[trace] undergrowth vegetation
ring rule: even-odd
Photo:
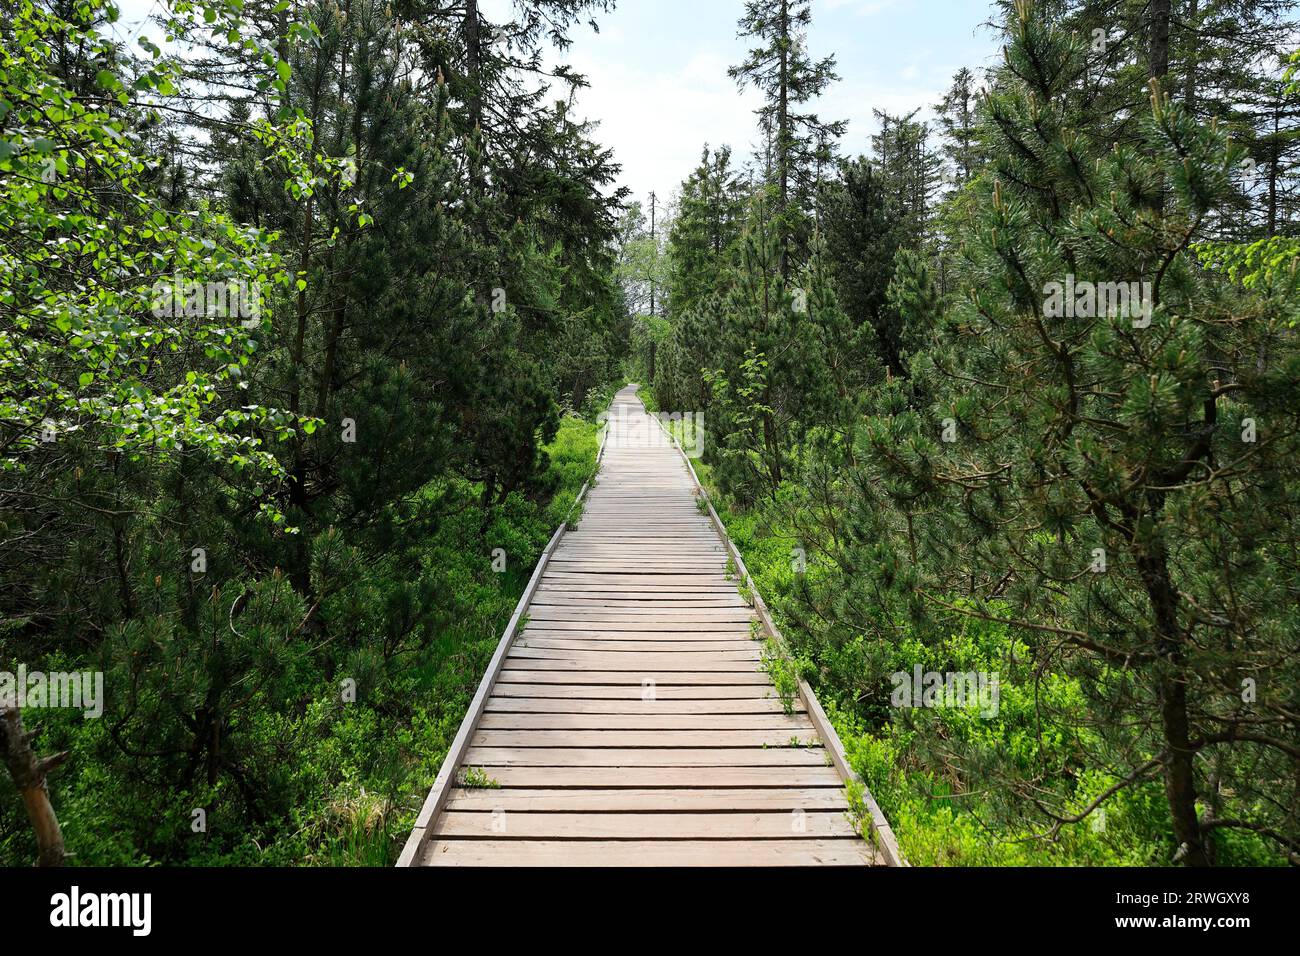
[[[514,494],[484,509],[479,486],[465,481],[437,481],[417,491],[406,505],[398,547],[382,562],[366,562],[345,542],[326,532],[313,543],[314,562],[347,561],[346,587],[321,589],[328,596],[316,612],[330,637],[305,628],[257,634],[246,644],[234,633],[248,616],[214,623],[212,652],[180,688],[171,660],[184,636],[170,632],[164,617],[141,625],[131,665],[92,658],[40,658],[30,667],[67,671],[129,666],[138,683],[130,702],[110,697],[103,719],[89,720],[72,710],[28,711],[28,723],[48,749],[70,751],[71,757],[49,783],[73,860],[80,865],[392,865],[541,552],[594,470],[599,428],[590,420],[567,415],[544,453],[547,461],[535,495]],[[146,718],[153,741],[179,738],[189,730],[184,707],[193,697],[216,700],[227,685],[235,688],[223,726],[224,745],[239,776],[222,773],[213,784],[197,773],[187,788],[159,786],[177,763],[128,748],[135,724]],[[0,860],[17,861],[34,857],[33,838],[11,783],[0,778]],[[266,596],[283,620],[299,622],[308,609],[273,575]],[[412,618],[410,605],[391,597],[407,591],[431,596],[429,612]],[[505,570],[493,571],[493,551],[504,550]]]

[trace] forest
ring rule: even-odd
[[[543,548],[596,468],[602,417],[617,389],[635,382],[648,409],[704,421],[700,476],[787,640],[763,661],[777,687],[807,679],[913,866],[1300,866],[1300,23],[1285,0],[1002,0],[971,5],[1001,56],[958,71],[941,101],[901,116],[878,108],[867,155],[845,150],[846,125],[818,102],[839,80],[835,53],[811,42],[816,0],[746,0],[733,4],[747,55],[727,71],[736,90],[759,94],[752,143],[698,143],[699,164],[663,203],[630,194],[615,153],[572,104],[589,80],[563,60],[614,8],[614,0],[513,0],[507,19],[477,0],[158,0],[153,11],[166,42],[122,32],[114,0],[4,0],[0,10],[0,749],[0,864],[392,866]],[[915,672],[993,675],[997,706],[899,706],[896,676]],[[13,700],[33,672],[85,676],[83,707]]]

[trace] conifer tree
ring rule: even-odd
[[[884,111],[874,110],[880,129],[872,138],[873,152],[877,171],[896,210],[903,228],[903,242],[911,248],[922,248],[932,241],[932,221],[941,184],[941,163],[930,144],[929,124],[916,121],[917,110],[905,116],[894,116]]]
[[[895,256],[905,236],[895,202],[886,193],[885,182],[868,160],[862,157],[842,164],[838,178],[823,188],[821,205],[828,263],[834,278],[838,301],[858,332],[845,360],[858,362],[862,371],[855,377],[855,390],[867,383],[868,355],[887,366],[896,375],[903,374],[896,318],[886,297],[893,273]]]
[[[1017,3],[1006,65],[995,77],[985,132],[992,162],[978,182],[979,198],[964,256],[962,306],[944,329],[945,342],[917,368],[934,406],[868,422],[871,475],[852,482],[863,489],[877,483],[891,504],[863,495],[854,523],[865,532],[850,568],[880,568],[864,589],[903,616],[961,615],[1004,622],[1025,640],[1040,666],[1082,674],[1095,724],[1076,743],[1086,765],[1113,783],[1080,802],[1049,798],[1036,781],[1005,778],[1059,829],[1083,820],[1119,792],[1159,780],[1170,824],[1169,859],[1204,866],[1233,831],[1260,836],[1295,854],[1297,821],[1286,808],[1300,753],[1286,702],[1298,659],[1282,605],[1300,570],[1292,559],[1296,474],[1300,361],[1274,303],[1242,298],[1205,279],[1188,252],[1215,206],[1230,197],[1240,153],[1223,129],[1200,123],[1157,85],[1130,148],[1092,139],[1078,121],[1095,107],[1077,81],[1086,68],[1087,45],[1044,20],[1029,0]]]
[[[668,283],[668,311],[674,317],[681,317],[695,310],[720,286],[727,263],[739,236],[744,214],[743,182],[731,163],[731,149],[725,146],[712,151],[706,144],[699,164],[682,184],[676,212],[668,233],[669,270]]]
[[[953,184],[959,189],[965,186],[974,176],[980,161],[976,134],[978,102],[974,73],[964,66],[954,77],[952,85],[936,109],[939,127],[944,139],[941,150],[950,165]]]
[[[800,112],[800,107],[812,100],[837,79],[833,55],[814,61],[806,50],[806,34],[811,21],[811,0],[747,0],[739,25],[741,35],[757,42],[741,64],[731,67],[728,74],[742,86],[753,84],[766,99],[758,114],[772,138],[770,180],[776,188],[776,218],[780,253],[780,273],[788,281],[795,268],[791,257],[800,255],[808,236],[807,211],[813,208],[818,169],[827,162],[829,144],[844,133],[844,121],[825,122],[812,112]]]

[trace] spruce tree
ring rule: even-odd
[[[806,212],[813,207],[818,171],[827,161],[829,144],[844,133],[844,121],[822,121],[816,114],[799,110],[836,80],[833,55],[816,61],[806,51],[806,36],[811,20],[811,0],[747,0],[739,25],[741,35],[757,42],[741,64],[731,67],[728,74],[742,86],[753,84],[766,99],[757,114],[772,138],[770,181],[776,188],[776,216],[780,254],[780,273],[788,281],[794,270],[793,256],[800,256],[810,234]]]
[[[974,75],[970,69],[964,67],[957,72],[949,90],[936,108],[939,128],[945,140],[940,150],[950,165],[952,182],[959,189],[965,186],[974,176],[980,163],[976,134],[978,99]]]
[[[923,248],[933,240],[932,220],[942,182],[940,157],[931,149],[929,124],[915,120],[919,110],[904,116],[894,116],[884,111],[874,110],[880,129],[872,138],[873,153],[877,171],[894,206],[903,228],[903,242],[911,248]]]
[[[839,177],[824,187],[821,200],[821,214],[828,264],[834,279],[838,301],[858,332],[844,360],[858,364],[860,370],[854,379],[856,391],[868,382],[868,369],[882,361],[896,376],[903,373],[896,317],[886,297],[893,273],[895,256],[905,236],[895,202],[886,193],[886,185],[870,161],[861,158],[841,164]]]

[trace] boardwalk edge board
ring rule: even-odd
[[[604,454],[608,429],[607,424],[603,429],[592,475],[582,486],[561,523],[546,546],[517,604],[457,733],[444,759],[434,783],[424,803],[396,864],[400,868],[418,866],[421,854],[454,784],[455,775],[460,768],[509,652],[521,629],[519,625],[540,583],[546,568],[570,523],[574,510],[582,501],[599,471]]]
[[[909,866],[898,846],[892,828],[860,775],[852,769],[838,735],[809,684],[802,678],[798,678],[799,696],[838,772],[845,782],[858,788],[869,818],[868,822],[878,850],[889,866]],[[732,541],[707,492],[701,483],[690,460],[674,435],[656,418],[662,430],[685,464],[698,495],[706,504],[709,518],[722,541],[753,601],[753,607],[767,633],[781,650],[788,655],[788,644],[772,617],[738,549]]]

